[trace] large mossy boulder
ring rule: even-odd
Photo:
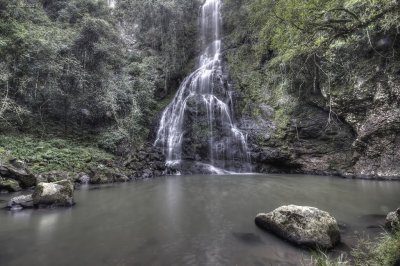
[[[255,222],[258,226],[283,238],[297,245],[310,248],[331,249],[340,242],[340,234],[338,225],[336,219],[326,212],[313,207],[309,207],[291,205],[287,206],[283,206],[269,213],[261,213],[256,216]]]
[[[73,200],[74,184],[69,180],[63,180],[58,182],[50,183],[39,183],[36,187],[32,196],[33,200],[34,207],[68,207],[74,204]]]
[[[400,209],[399,207],[396,211],[392,212],[389,213],[386,218],[385,226],[388,230],[393,231],[400,230]]]
[[[4,179],[0,178],[0,191],[15,192],[17,192],[21,190],[21,188],[16,180],[10,179]]]

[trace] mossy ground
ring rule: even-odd
[[[78,142],[72,139],[52,138],[43,138],[27,135],[0,135],[0,161],[5,162],[12,158],[16,158],[25,162],[30,170],[35,174],[55,171],[84,172],[97,165],[106,163],[115,159],[113,155],[96,147],[90,143]]]

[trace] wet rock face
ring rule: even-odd
[[[354,78],[346,89],[342,89],[334,101],[333,105],[338,114],[342,116],[352,127],[356,133],[356,138],[353,144],[353,156],[354,166],[351,173],[355,176],[366,178],[382,178],[387,179],[400,178],[400,132],[400,79],[398,74],[392,72],[399,67],[392,63],[383,68],[372,65],[366,65],[360,70],[355,70],[353,74]]]
[[[154,147],[149,147],[139,151],[134,152],[124,161],[124,166],[131,171],[132,178],[140,179],[153,178],[151,177],[161,176],[165,175],[167,169],[165,163],[167,161],[160,148]]]
[[[400,178],[400,148],[400,109],[395,110],[377,110],[375,111],[367,117],[365,122],[358,130],[358,137],[354,144],[355,151],[354,154],[354,158],[356,162],[354,166],[354,172],[361,177],[372,178]]]
[[[32,196],[34,206],[41,207],[68,207],[74,205],[73,198],[74,186],[72,182],[68,180],[63,180],[58,182],[50,183],[39,183],[36,187]]]
[[[299,172],[318,174],[339,174],[346,171],[352,167],[352,144],[355,138],[352,128],[338,117],[329,120],[329,112],[314,106],[307,105],[297,109],[294,113],[294,117],[291,121],[289,135],[294,140],[290,146],[289,150],[293,163],[299,165]]]
[[[255,222],[258,226],[279,236],[297,245],[313,248],[331,249],[340,242],[340,234],[338,225],[336,219],[326,212],[312,207],[307,207],[291,205],[287,206],[283,206],[269,213],[261,213],[256,216]]]
[[[230,109],[232,105],[231,101],[234,97],[231,91],[227,92],[223,82],[215,82],[214,88],[213,92],[218,98],[212,96],[199,94],[188,98],[184,115],[183,120],[184,129],[182,143],[182,163],[180,172],[185,173],[205,173],[195,163],[210,164],[218,168],[239,172],[246,172],[244,165],[248,162],[247,150],[245,136],[234,126],[235,122]]]
[[[261,115],[256,119],[243,115],[241,128],[259,128],[263,130],[246,130],[252,153],[252,161],[255,165],[258,172],[277,172],[337,175],[354,178],[383,179],[400,179],[400,79],[392,77],[382,72],[366,71],[365,75],[371,75],[367,79],[357,78],[351,82],[340,85],[332,99],[332,114],[328,111],[327,100],[322,95],[303,99],[298,103],[284,132],[278,133],[276,124],[283,122],[272,115]],[[273,108],[268,108],[270,114],[274,112]]]
[[[206,105],[202,101],[201,95],[199,95],[190,99],[187,104],[187,110],[184,117],[184,121],[185,129],[182,144],[182,158],[185,160],[193,160],[206,161],[210,162],[210,156],[209,137],[213,134],[209,130],[209,124],[210,122],[207,116],[208,111]],[[212,121],[214,127],[216,127],[216,121]]]
[[[302,173],[326,175],[327,174],[338,174],[348,171],[352,165],[352,144],[355,139],[354,133],[349,125],[339,119],[335,119],[328,123],[329,113],[322,109],[311,105],[299,106],[292,115],[287,128],[283,135],[279,136],[277,132],[277,121],[274,121],[273,114],[274,110],[271,107],[265,106],[266,113],[261,115],[261,119],[252,119],[249,117],[242,119],[241,127],[248,134],[249,146],[251,150],[251,156],[255,171],[263,173]]]
[[[322,77],[316,85],[306,81],[304,86],[295,85],[292,90],[281,91],[280,86],[271,85],[264,92],[267,97],[259,96],[271,106],[257,103],[252,105],[246,95],[247,87],[239,82],[234,86],[243,91],[241,106],[246,106],[237,114],[242,122],[240,128],[246,131],[256,171],[269,173],[275,172],[321,174],[328,175],[339,175],[352,178],[383,179],[400,179],[400,94],[399,55],[384,59],[373,50],[367,42],[357,47],[342,49],[337,56],[347,64],[343,69],[334,67],[329,70],[335,76],[330,83]],[[376,41],[384,47],[388,42],[397,50],[400,46],[399,39],[392,43],[382,38]],[[234,81],[240,81],[240,77],[233,76]],[[228,59],[232,65],[237,63]],[[309,74],[310,79],[315,74]],[[270,84],[260,84],[265,87]],[[289,105],[282,104],[281,101]]]

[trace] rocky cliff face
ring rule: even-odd
[[[359,58],[353,65],[351,72],[344,78],[333,82],[330,96],[323,92],[327,89],[326,84],[322,84],[322,89],[316,93],[305,93],[295,103],[289,116],[283,118],[276,114],[279,110],[267,104],[254,105],[249,109],[260,110],[256,116],[250,116],[248,110],[241,110],[241,128],[248,133],[252,155],[252,160],[258,172],[282,172],[339,175],[347,177],[382,179],[398,179],[400,175],[400,79],[396,60],[385,60],[378,55]],[[243,96],[237,100],[242,101],[247,97]]]
[[[337,112],[352,127],[356,134],[356,138],[352,144],[351,148],[352,152],[352,166],[348,174],[363,177],[379,177],[388,178],[400,176],[400,79],[397,60],[389,61],[389,63],[384,62],[385,60],[378,55],[374,61],[365,62],[357,68],[353,70],[353,78],[345,88],[338,90],[338,95],[333,100],[333,107]]]
[[[224,55],[231,78],[237,92],[237,114],[241,130],[247,132],[252,161],[257,172],[267,173],[276,172],[304,173],[375,179],[400,179],[400,57],[396,51],[400,51],[400,40],[397,36],[398,30],[389,28],[384,30],[378,27],[371,31],[359,30],[354,40],[341,39],[334,48],[329,48],[327,53],[316,54],[304,52],[279,65],[269,63],[277,56],[277,52],[269,48],[268,39],[258,39],[259,30],[249,18],[253,15],[246,1],[230,1],[225,1],[224,20],[225,24]],[[257,49],[263,45],[264,50]]]
[[[341,39],[324,53],[309,52],[299,53],[281,64],[268,64],[277,57],[277,52],[268,48],[268,40],[258,40],[257,29],[249,18],[252,14],[246,1],[226,0],[223,6],[224,22],[222,55],[224,63],[223,68],[230,75],[224,83],[233,85],[233,89],[229,88],[229,101],[233,102],[235,117],[234,122],[242,132],[246,133],[254,171],[264,173],[301,173],[325,175],[337,175],[352,178],[387,179],[400,179],[400,71],[400,57],[397,53],[400,49],[400,38],[397,38],[398,30],[390,28],[384,31],[377,28],[367,34],[362,30],[354,36],[354,40]],[[209,149],[206,130],[208,123],[207,108],[199,107],[200,99],[194,98],[187,102],[188,112],[184,118],[185,130],[183,137],[184,148],[182,152],[183,159],[191,161],[207,161]],[[213,128],[218,129],[218,121],[214,121]],[[224,139],[225,135],[220,133],[217,138]],[[258,46],[266,48],[260,50]]]

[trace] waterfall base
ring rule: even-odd
[[[190,175],[194,174],[211,175],[222,175],[251,174],[251,166],[249,163],[235,162],[231,162],[231,164],[228,168],[227,166],[223,167],[218,167],[210,164],[194,161],[185,160],[187,161],[180,161],[168,162],[166,171],[168,175]],[[220,161],[226,166],[226,161]]]

